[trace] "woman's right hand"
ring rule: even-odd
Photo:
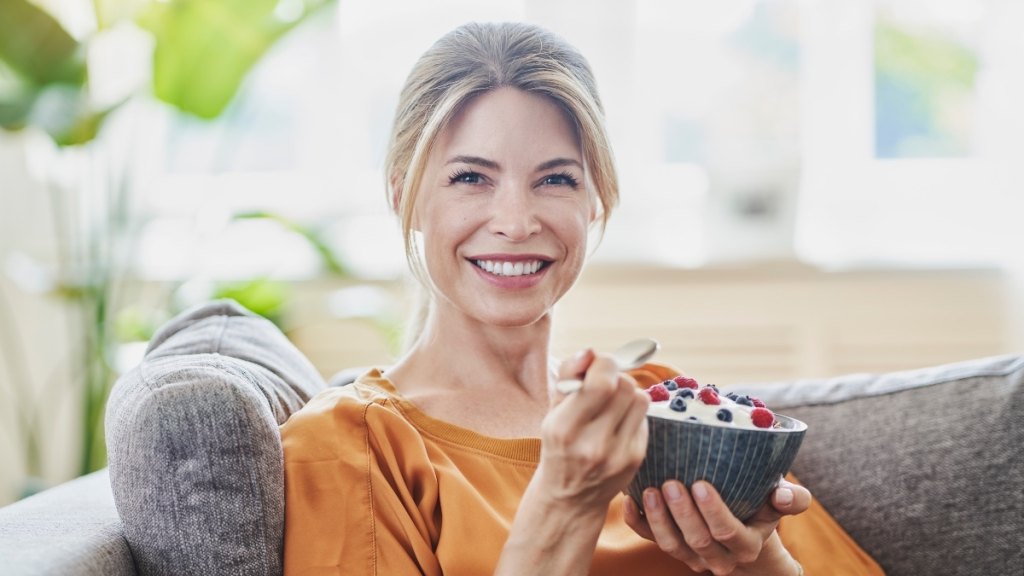
[[[583,374],[583,386],[578,392],[565,396],[553,391],[552,406],[541,425],[541,451],[540,462],[521,500],[495,574],[550,574],[583,575],[588,572],[596,544],[607,517],[610,502],[630,481],[645,456],[648,434],[646,416],[649,399],[630,376],[620,373],[611,359],[588,350],[561,364],[559,378],[576,378]]]
[[[552,408],[543,421],[541,435],[542,444],[541,459],[532,487],[542,491],[553,506],[577,513],[592,512],[604,520],[610,500],[627,486],[646,454],[648,432],[646,414],[650,399],[629,375],[620,372],[610,357],[586,350],[561,364],[559,379],[583,377],[583,387],[577,392],[567,396],[554,392]]]

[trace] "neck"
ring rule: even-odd
[[[388,375],[404,395],[430,393],[445,390],[508,390],[513,386],[533,398],[547,403],[551,374],[549,345],[551,332],[551,319],[550,314],[529,325],[512,327],[483,326],[473,320],[457,315],[432,312],[427,318],[421,334],[406,356],[388,371]]]

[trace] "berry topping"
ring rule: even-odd
[[[699,388],[699,384],[695,379],[681,375],[672,379],[677,384],[679,388],[687,388],[695,390]]]
[[[766,408],[766,404],[760,399],[755,397],[749,396],[748,397],[751,401],[753,406],[762,408]]]
[[[691,399],[696,397],[692,389],[686,388],[681,388],[676,391],[676,397],[688,398]]]
[[[669,407],[673,410],[678,412],[682,412],[686,411],[686,401],[683,397],[677,396],[671,400]]]
[[[720,405],[720,399],[716,390],[709,386],[701,389],[698,394],[700,400],[709,405]]]
[[[656,384],[647,389],[647,391],[653,401],[662,401],[669,400],[670,394],[667,388],[662,384]]]
[[[670,391],[674,391],[678,388],[678,384],[673,380],[665,380],[665,381],[661,383]]]
[[[753,424],[760,428],[771,428],[774,422],[774,416],[772,412],[766,408],[760,407],[755,407],[750,414]]]
[[[723,422],[730,422],[734,419],[731,411],[725,408],[722,408],[717,411],[716,415],[717,419]]]
[[[724,395],[731,400],[736,401],[740,398],[740,395],[734,392],[729,392]]]
[[[738,404],[753,407],[754,405],[752,401],[749,396],[739,396],[733,400]]]

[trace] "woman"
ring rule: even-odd
[[[347,387],[323,392],[282,427],[286,469],[285,574],[680,574],[710,570],[717,574],[798,574],[802,571],[775,530],[781,517],[807,511],[811,497],[804,488],[784,481],[770,503],[745,525],[732,516],[710,485],[698,482],[690,493],[675,481],[646,493],[643,513],[621,493],[644,457],[647,435],[645,415],[648,401],[634,376],[660,378],[660,373],[619,374],[609,357],[585,351],[559,365],[551,363],[549,351],[553,307],[577,279],[587,254],[589,231],[602,228],[618,198],[616,177],[594,80],[583,57],[547,31],[523,24],[469,24],[449,33],[424,54],[410,75],[400,99],[386,167],[390,202],[402,222],[410,265],[426,288],[430,299],[417,338],[405,356],[385,374],[374,369]],[[584,389],[566,398],[552,391],[555,380],[583,375]]]

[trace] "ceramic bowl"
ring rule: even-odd
[[[648,415],[649,435],[647,454],[638,472],[629,485],[628,492],[642,510],[642,492],[649,487],[661,487],[666,480],[677,479],[689,488],[696,480],[706,480],[715,487],[734,515],[741,520],[746,521],[765,503],[782,476],[789,470],[807,430],[806,423],[775,413],[778,427],[769,429],[749,429],[684,420],[677,420]]]

